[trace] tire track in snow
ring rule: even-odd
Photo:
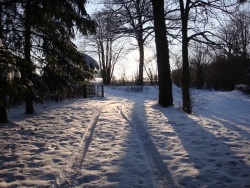
[[[134,132],[136,136],[137,137],[143,151],[146,155],[149,164],[152,170],[152,174],[154,175],[153,179],[154,179],[156,187],[159,188],[173,188],[177,187],[172,179],[171,173],[169,171],[166,167],[161,156],[153,142],[149,134],[146,130],[142,122],[137,115],[133,115],[131,120],[125,115],[122,109],[122,107],[118,107],[118,109],[123,118],[124,118],[131,127],[131,128]]]
[[[107,108],[103,108],[102,112],[98,120],[92,141],[88,152],[79,175],[75,180],[74,187],[104,187],[121,188],[134,187],[155,188],[159,187],[154,185],[153,177],[151,167],[143,150],[135,132],[127,121],[122,117],[119,108],[122,102],[118,101],[115,103],[109,104]]]
[[[94,115],[92,120],[88,126],[84,135],[79,145],[79,146],[74,152],[72,157],[67,164],[64,169],[62,169],[57,178],[56,181],[52,187],[57,188],[65,187],[69,187],[73,186],[75,178],[76,178],[83,163],[85,158],[92,139],[93,137],[94,131],[96,127],[97,122],[103,108],[103,107],[97,109]]]

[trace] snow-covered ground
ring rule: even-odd
[[[108,188],[115,187],[129,187],[133,188],[140,187],[157,188],[166,187],[187,187],[193,188],[208,187],[215,188],[219,187],[244,188],[250,187],[250,97],[237,91],[227,92],[203,91],[195,91],[192,96],[195,100],[194,109],[195,115],[188,115],[181,112],[179,108],[180,104],[180,90],[174,86],[175,107],[163,108],[157,104],[157,87],[144,87],[143,92],[133,92],[134,88],[127,87],[105,88],[105,97],[97,99],[87,99],[69,100],[58,103],[49,102],[42,105],[36,105],[36,115],[24,115],[24,106],[11,110],[9,114],[10,123],[0,124],[0,187],[104,187]]]

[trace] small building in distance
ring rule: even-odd
[[[96,78],[90,81],[86,84],[86,93],[85,98],[100,97],[104,97],[104,87],[102,78]]]
[[[92,80],[87,81],[85,85],[84,83],[83,90],[83,97],[85,98],[100,97],[104,97],[104,90],[103,79],[101,78],[99,78],[94,75],[95,78]],[[89,67],[93,69],[99,69],[99,65],[97,61],[88,55],[86,54],[82,54],[83,62]]]

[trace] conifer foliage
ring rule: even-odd
[[[35,94],[41,86],[47,88],[48,83],[53,83],[53,80],[43,79],[49,73],[55,76],[60,76],[61,81],[69,84],[81,80],[91,78],[93,70],[88,66],[84,65],[82,54],[78,52],[76,45],[71,41],[75,38],[77,30],[81,34],[85,35],[95,32],[95,24],[88,15],[85,9],[86,0],[51,0],[4,0],[0,2],[0,38],[9,54],[19,59],[14,66],[9,66],[20,71],[22,76],[19,85],[24,87],[24,95],[26,107],[26,113],[34,113],[33,102],[35,98]],[[4,75],[7,66],[13,64],[14,60],[6,60],[8,55],[1,53],[0,66],[0,74]],[[12,81],[7,84],[1,84],[1,90],[5,91],[4,97],[1,96],[0,103],[4,109],[6,106],[6,100],[11,94],[4,87],[8,85],[11,88]],[[6,77],[2,76],[1,79],[7,83]],[[51,90],[50,92],[55,92]]]

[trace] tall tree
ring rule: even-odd
[[[13,71],[17,71],[17,67],[14,55],[8,48],[5,41],[5,37],[4,33],[11,27],[13,19],[15,19],[15,15],[17,14],[16,8],[11,5],[14,4],[10,1],[1,1],[0,4],[0,122],[6,122],[8,121],[7,112],[7,107],[10,107],[10,100],[12,104],[12,106],[16,105],[15,102],[17,102],[18,101],[14,100],[16,93],[17,95],[16,90],[14,76],[17,75],[19,76],[19,73]],[[20,91],[18,94],[20,95]]]
[[[239,60],[248,63],[248,47],[250,43],[250,21],[248,13],[242,12],[237,12],[230,20],[230,21],[225,23],[221,23],[221,25],[218,30],[218,34],[220,42],[224,46],[221,48],[221,52],[227,56],[227,57],[232,59],[233,58],[239,64]]]
[[[103,83],[109,85],[113,76],[114,72],[114,68],[120,58],[124,57],[127,52],[124,47],[125,45],[125,41],[123,37],[122,39],[122,35],[123,34],[114,32],[120,25],[120,21],[114,16],[113,12],[108,12],[110,11],[103,10],[93,15],[93,17],[97,24],[96,34],[86,37],[87,41],[90,42],[88,45],[92,45],[92,52],[96,55],[98,56],[100,69],[102,78],[103,78]]]
[[[132,37],[136,39],[137,44],[139,51],[139,66],[138,85],[143,85],[143,79],[144,53],[144,46],[148,38],[152,33],[153,32],[152,19],[151,14],[152,16],[152,10],[151,5],[149,0],[108,0],[104,1],[106,2],[111,10],[115,11],[116,15],[117,16],[118,16],[120,20],[123,24],[117,31],[117,32],[121,32],[130,37]]]
[[[32,4],[35,3],[30,1],[32,0],[26,0],[26,4],[24,7],[24,52],[25,70],[26,70],[25,74],[24,74],[27,80],[27,90],[25,95],[26,113],[29,114],[33,113],[34,111],[33,102],[34,98],[33,89],[33,84],[31,83],[33,80],[33,71],[34,73],[33,67],[34,67],[33,63],[31,59],[31,30],[32,22],[31,24],[32,14]]]
[[[10,86],[10,81],[7,77],[6,73],[8,72],[8,60],[11,60],[10,54],[4,49],[4,44],[3,46],[2,41],[0,37],[0,85],[1,83],[0,92],[0,123],[9,121],[8,120],[7,113],[7,101],[6,99],[9,93],[8,93]]]
[[[85,1],[55,1],[52,3],[48,1],[33,1],[27,0],[23,3],[24,15],[23,19],[24,25],[24,55],[26,68],[25,73],[26,79],[31,83],[35,81],[33,78],[34,70],[34,59],[30,58],[37,52],[45,58],[35,57],[44,62],[50,63],[54,61],[59,63],[63,62],[58,60],[62,59],[70,65],[69,61],[76,62],[81,60],[75,45],[71,41],[75,36],[75,28],[79,30],[81,34],[85,34],[89,31],[94,31],[94,25],[90,22],[84,6]],[[26,107],[26,113],[33,113],[34,110],[33,105],[33,101],[32,84],[27,84]]]
[[[228,1],[222,0],[194,0],[196,1],[188,0],[178,0],[179,7],[181,24],[182,44],[182,85],[182,99],[183,103],[182,110],[189,114],[192,112],[191,105],[190,93],[189,88],[190,83],[189,66],[189,42],[192,40],[203,43],[214,43],[209,39],[208,35],[213,36],[215,35],[211,31],[207,30],[208,20],[213,17],[217,14],[223,12],[230,13],[230,9],[235,7],[236,3],[237,2],[233,3],[233,0]],[[201,28],[205,28],[202,32]],[[191,31],[192,28],[192,32]]]
[[[62,70],[62,74],[73,70],[78,72],[76,74],[71,72],[71,75],[77,75],[75,76],[68,76],[67,79],[84,79],[91,76],[89,67],[83,65],[79,65],[79,63],[83,63],[81,55],[71,40],[74,39],[76,29],[82,34],[95,31],[95,25],[93,21],[91,21],[85,9],[84,5],[87,1],[77,1],[73,0],[67,1],[61,1],[57,0],[53,1],[43,0],[38,0],[34,1],[28,0],[20,1],[16,0],[0,1],[1,13],[1,38],[3,38],[6,43],[6,47],[25,60],[18,64],[22,69],[23,80],[26,85],[27,91],[26,96],[26,112],[31,114],[34,110],[33,105],[33,100],[32,87],[36,87],[35,83],[38,77],[34,75],[38,65],[44,68],[46,64],[67,62],[68,66]],[[67,60],[62,62],[61,59]]]
[[[5,68],[6,70],[6,64],[7,63],[3,62],[2,56],[3,58],[3,50],[2,37],[3,39],[2,32],[3,28],[2,19],[3,5],[1,1],[0,4],[0,58],[0,83],[2,86],[5,85],[5,79],[3,78],[4,70]],[[7,122],[8,120],[7,116],[6,101],[6,97],[4,89],[0,88],[1,95],[0,96],[0,114],[3,114],[1,115],[0,116],[0,122]]]
[[[151,0],[153,6],[154,24],[155,35],[155,39],[157,54],[158,75],[159,91],[159,104],[165,107],[173,105],[172,86],[171,76],[170,69],[169,52],[166,28],[164,9],[164,0]]]
[[[234,89],[236,84],[248,84],[247,71],[250,67],[250,56],[249,52],[250,36],[250,27],[249,12],[237,12],[232,16],[228,22],[222,22],[218,29],[217,34],[219,37],[219,41],[222,47],[217,50],[217,55],[221,58],[215,58],[218,60],[213,62],[213,66],[210,67],[211,70],[215,72],[217,71],[220,77],[217,76],[218,79],[216,81],[216,77],[213,78],[214,82],[217,81],[222,83],[224,81],[226,84],[222,84],[218,89],[225,89],[230,90]],[[223,70],[223,73],[219,73],[218,69],[219,65],[228,65],[227,69]],[[226,82],[226,78],[221,76],[227,72],[228,70],[227,75],[230,75],[231,79]],[[226,86],[229,81],[233,81],[229,87]],[[219,78],[223,79],[219,81]],[[231,68],[230,70],[229,65]]]
[[[188,25],[189,13],[190,9],[189,4],[192,2],[189,0],[186,1],[186,8],[184,4],[185,3],[183,0],[179,0],[180,9],[181,13],[181,20],[182,44],[182,56],[183,64],[182,71],[183,69],[182,76],[182,97],[183,105],[182,109],[187,113],[191,113],[191,105],[189,87],[189,71],[188,52],[188,41],[189,43],[188,34]]]

